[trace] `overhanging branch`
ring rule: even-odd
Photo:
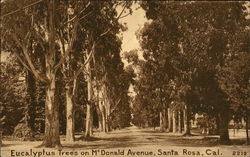
[[[23,60],[19,54],[15,51],[14,53],[18,60],[25,68],[31,72],[33,71],[29,68],[29,67]]]
[[[22,49],[22,51],[26,60],[28,64],[29,65],[23,64],[24,62],[22,61],[21,63],[32,72],[37,79],[41,81],[45,81],[45,79],[41,76],[40,75],[38,71],[36,69],[28,53],[28,46],[30,38],[30,32],[27,33],[25,37],[25,41],[23,42],[26,44],[22,44],[20,40],[18,38],[15,33],[9,32],[12,38]],[[22,58],[19,58],[20,56],[19,57],[17,56],[20,60]]]
[[[76,72],[74,76],[69,79],[69,83],[70,82],[76,79],[80,73],[84,70],[85,66],[90,60],[93,55],[95,46],[95,42],[94,42],[91,49],[90,53],[87,57],[86,61],[84,63]]]
[[[117,20],[119,20],[126,8],[129,1],[126,1],[126,3],[123,8],[119,15],[118,14]]]
[[[69,43],[69,45],[66,50],[65,52],[58,63],[58,64],[55,65],[54,69],[56,70],[64,63],[66,58],[67,58],[69,54],[72,50],[74,42],[76,41],[77,32],[78,22],[80,21],[76,20],[78,21],[75,21],[73,29],[73,31],[71,39]],[[64,40],[61,38],[62,41],[61,42]]]
[[[82,10],[81,10],[79,14],[76,15],[70,19],[66,22],[63,24],[65,24],[69,23],[73,21],[78,17],[79,17],[79,15],[83,13],[90,5],[90,2],[88,2],[87,6]],[[84,18],[89,14],[87,14],[82,17],[80,19]]]

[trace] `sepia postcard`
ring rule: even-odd
[[[139,157],[250,157],[250,142],[249,138],[250,120],[250,1],[194,1],[132,0],[1,0],[0,27],[1,32],[0,65],[0,157]]]

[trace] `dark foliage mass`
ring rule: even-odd
[[[159,113],[165,112],[168,108],[181,113],[183,108],[187,108],[189,113],[189,119],[197,113],[203,114],[204,120],[211,119],[205,125],[213,130],[216,128],[219,130],[221,140],[225,141],[229,140],[227,128],[229,121],[243,118],[248,122],[250,105],[249,104],[250,70],[249,61],[250,57],[249,50],[249,18],[247,18],[246,5],[244,2],[217,2],[219,3],[207,2],[205,6],[203,2],[161,2],[147,1],[141,3],[141,7],[145,10],[146,16],[150,21],[144,25],[137,35],[143,52],[143,60],[137,60],[134,50],[126,53],[128,61],[138,67],[135,86],[136,95],[133,101],[133,123],[142,126],[153,126],[159,117]]]
[[[130,125],[130,119],[129,98],[127,94],[132,78],[123,68],[124,66],[120,56],[121,46],[121,40],[117,35],[122,31],[126,30],[126,27],[117,21],[123,16],[131,13],[130,7],[133,2],[105,1],[100,2],[94,1],[64,0],[36,1],[33,0],[21,1],[6,0],[1,2],[1,50],[14,58],[1,64],[1,112],[1,125],[4,135],[13,133],[18,134],[15,130],[31,130],[32,134],[35,133],[45,133],[44,145],[48,147],[60,146],[59,134],[66,134],[68,140],[74,140],[74,131],[85,131],[88,136],[94,126],[102,130],[101,126],[102,122],[106,123],[104,131],[108,131],[112,129],[125,127]],[[122,8],[120,12],[117,7]],[[101,123],[95,123],[99,120]]]

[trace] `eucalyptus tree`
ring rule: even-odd
[[[156,110],[153,107],[152,103],[153,101],[152,95],[149,91],[148,93],[150,87],[146,86],[146,83],[142,82],[144,81],[150,80],[152,79],[147,79],[147,73],[150,77],[150,72],[149,67],[144,69],[143,66],[147,66],[144,61],[140,60],[138,56],[138,50],[132,50],[124,53],[124,58],[128,61],[129,65],[127,66],[127,70],[130,71],[132,77],[134,81],[133,80],[133,85],[134,91],[136,94],[133,101],[132,105],[132,109],[133,117],[132,121],[135,125],[144,126],[152,126],[158,114],[156,114]],[[145,72],[146,71],[145,69],[148,69],[149,73]]]
[[[179,61],[174,59],[180,56],[178,44],[178,37],[180,34],[177,29],[173,29],[166,27],[161,18],[159,18],[148,23],[144,25],[144,28],[140,32],[138,36],[142,48],[143,54],[145,61],[145,66],[142,66],[141,75],[146,78],[139,81],[139,84],[145,84],[146,87],[148,87],[150,93],[152,94],[151,99],[153,100],[152,105],[155,106],[156,111],[157,115],[165,115],[163,119],[163,123],[162,124],[166,125],[167,118],[166,116],[167,112],[166,111],[170,106],[173,99],[170,94],[173,92],[173,81],[178,73],[178,65]],[[160,128],[164,131],[164,126]]]
[[[46,122],[46,133],[47,133],[45,141],[48,141],[47,145],[49,146],[53,143],[56,145],[60,145],[59,139],[59,135],[57,127],[59,126],[57,119],[57,113],[56,111],[57,107],[54,108],[53,101],[54,101],[53,94],[55,82],[55,78],[51,74],[51,70],[49,65],[54,63],[49,61],[53,58],[54,48],[47,50],[48,52],[47,54],[43,42],[38,43],[36,36],[34,34],[38,35],[35,26],[38,25],[39,27],[39,22],[38,18],[43,18],[43,14],[39,14],[39,12],[46,8],[46,3],[36,4],[41,7],[36,12],[32,9],[27,8],[23,10],[24,9],[19,9],[27,5],[32,3],[32,1],[21,1],[17,3],[11,0],[2,2],[1,9],[3,14],[7,15],[9,16],[1,16],[3,22],[1,26],[3,38],[2,43],[4,50],[8,52],[14,53],[22,64],[26,69],[33,73],[37,80],[42,81],[47,83],[47,87],[46,104],[47,108],[46,117],[47,117]],[[42,54],[45,53],[46,64],[46,73],[41,73],[40,69],[36,68],[34,62],[34,58],[32,58],[32,54],[36,48],[40,49],[40,53]],[[47,31],[50,41],[54,40],[52,36],[54,36],[53,31],[49,32]],[[50,26],[55,25],[51,22],[53,21],[53,16],[50,16]],[[18,10],[18,14],[9,14],[14,10]],[[55,115],[55,119],[51,118],[54,113]],[[49,46],[51,44],[53,48],[53,42],[50,42]],[[53,126],[56,129],[52,129],[52,123],[54,123]],[[47,25],[43,28],[50,28]],[[54,5],[48,5],[51,7]],[[53,10],[50,8],[50,12]],[[52,110],[49,113],[48,110]],[[36,7],[32,5],[31,7]],[[51,128],[51,133],[49,131]],[[45,32],[38,32],[43,33]]]
[[[224,5],[216,4],[211,3],[206,7],[208,11],[205,17],[209,15],[212,16],[208,18],[202,23],[207,24],[206,30],[207,34],[203,36],[208,38],[207,40],[203,40],[207,47],[203,52],[200,58],[203,62],[200,62],[198,70],[201,74],[202,78],[201,83],[204,88],[201,92],[205,99],[204,98],[203,104],[206,104],[212,107],[216,111],[213,113],[217,113],[216,117],[218,117],[219,122],[218,124],[221,142],[229,142],[228,127],[228,123],[230,119],[231,115],[231,111],[232,102],[229,101],[229,96],[225,89],[220,86],[220,81],[217,76],[221,72],[219,67],[224,67],[227,62],[227,56],[233,53],[240,53],[236,50],[238,46],[236,45],[241,45],[242,41],[234,39],[236,38],[241,38],[240,35],[241,30],[246,30],[247,24],[245,8],[244,2],[232,2],[230,3],[225,3]],[[226,79],[230,80],[230,77],[227,75]],[[204,82],[204,78],[208,82],[206,83]],[[226,21],[223,23],[220,21]],[[237,67],[236,63],[234,66]],[[222,16],[217,16],[220,14]],[[198,76],[199,79],[199,73]]]
[[[4,1],[2,7],[4,15],[1,17],[5,24],[1,26],[6,34],[6,35],[3,41],[4,43],[4,48],[8,51],[14,53],[22,64],[27,70],[31,71],[37,80],[42,82],[46,84],[45,122],[45,133],[44,146],[49,147],[60,146],[59,131],[59,107],[57,103],[55,103],[56,79],[56,75],[57,71],[67,55],[68,52],[62,55],[61,60],[57,59],[57,53],[58,51],[56,47],[57,36],[57,32],[62,24],[59,22],[61,13],[55,11],[55,5],[59,5],[59,1],[52,0],[47,2],[43,1],[36,2],[32,3],[34,1],[21,1],[17,3],[14,1],[8,0],[10,1]],[[34,62],[38,54],[46,61],[44,65],[42,61],[37,67]],[[13,9],[18,9],[18,17],[16,13],[10,14]],[[72,40],[71,45],[73,44],[74,40]]]
[[[225,61],[223,65],[217,67],[218,71],[216,76],[218,80],[220,88],[228,95],[228,99],[231,103],[230,107],[233,111],[234,118],[235,117],[245,118],[244,119],[246,123],[246,143],[249,144],[249,137],[248,133],[249,123],[249,115],[250,107],[249,105],[250,97],[249,93],[250,89],[250,69],[249,64],[250,60],[249,45],[249,28],[244,26],[240,25],[238,30],[233,34],[229,43],[228,47],[230,47],[229,52],[225,57]]]
[[[47,147],[53,147],[60,146],[59,131],[59,118],[58,114],[59,106],[55,102],[56,80],[56,74],[66,62],[71,60],[70,57],[72,52],[77,48],[87,56],[84,64],[80,66],[75,75],[66,78],[70,82],[76,78],[88,62],[88,58],[92,58],[93,50],[99,38],[112,30],[112,26],[118,25],[118,20],[121,14],[117,15],[115,8],[118,6],[118,2],[104,2],[99,4],[94,1],[58,1],[54,0],[46,1],[21,1],[17,3],[12,0],[8,0],[1,3],[2,16],[1,17],[3,22],[1,28],[3,37],[2,44],[4,50],[14,53],[25,68],[33,73],[36,79],[46,84],[46,94],[45,113],[46,117],[45,124],[45,136],[43,144]],[[86,33],[84,44],[82,47],[77,44],[76,43],[79,32]],[[35,56],[37,53],[45,59],[45,64],[40,63],[37,67],[34,63]],[[110,24],[106,27],[101,27],[106,24]],[[99,27],[100,21],[104,22]],[[125,3],[124,7],[128,7],[127,3]],[[90,19],[86,23],[86,18]],[[59,5],[58,9],[54,8]],[[92,26],[97,23],[96,27]]]
[[[222,2],[205,4],[201,2],[181,2],[177,3],[173,2],[156,2],[150,1],[146,2],[142,2],[141,5],[146,12],[147,18],[153,20],[149,24],[144,26],[144,30],[151,28],[147,35],[142,33],[141,37],[142,43],[152,42],[149,44],[141,44],[144,51],[154,55],[169,54],[168,58],[163,57],[156,61],[160,62],[160,61],[165,59],[167,64],[166,69],[168,68],[166,75],[172,78],[175,84],[178,84],[177,89],[182,91],[182,87],[188,87],[183,98],[177,98],[190,108],[194,102],[190,102],[187,96],[191,96],[190,92],[197,90],[199,94],[195,96],[204,97],[202,104],[210,105],[218,114],[221,127],[220,128],[220,137],[221,141],[228,141],[229,139],[227,126],[229,121],[230,112],[229,103],[227,100],[227,95],[218,85],[218,81],[215,76],[218,71],[216,67],[223,65],[225,55],[230,48],[227,45],[232,36],[239,27],[235,27],[239,24],[244,25],[245,21],[244,2],[225,2],[221,5]],[[204,78],[199,80],[202,82],[193,82],[196,78],[202,78],[202,74],[209,74]],[[200,100],[200,97],[195,100]]]
[[[99,100],[96,107],[100,112],[99,118],[101,130],[106,131],[110,131],[110,125],[112,120],[110,116],[113,115],[115,110],[120,112],[120,106],[123,105],[129,104],[125,98],[127,98],[127,91],[130,84],[130,79],[128,74],[124,71],[122,62],[120,54],[121,48],[121,39],[116,36],[118,30],[112,33],[108,33],[105,38],[104,36],[96,48],[95,59],[95,65],[94,63],[95,70],[93,74],[96,79],[96,83],[98,86],[99,92],[97,92],[102,100]],[[118,117],[123,115],[117,115]],[[129,115],[129,111],[127,114]]]
[[[121,65],[120,54],[121,41],[117,36],[120,31],[124,30],[124,26],[117,21],[129,14],[124,15],[125,11],[130,9],[131,2],[125,1],[127,2],[112,2],[104,1],[102,2],[94,2],[94,8],[92,9],[96,11],[95,17],[91,17],[89,21],[84,23],[84,26],[89,27],[89,33],[90,39],[88,42],[92,43],[92,47],[90,47],[91,51],[89,51],[90,61],[86,65],[87,69],[86,70],[88,78],[88,92],[89,90],[88,97],[89,105],[87,105],[87,115],[86,130],[85,135],[88,136],[90,135],[91,127],[91,121],[93,104],[93,93],[92,88],[94,88],[92,84],[95,79],[100,82],[96,84],[101,84],[105,101],[105,105],[106,109],[105,118],[103,117],[104,123],[107,119],[107,117],[110,113],[110,108],[109,106],[111,102],[108,97],[109,88],[107,85],[108,79],[112,73],[111,69],[115,69],[117,67],[116,63]],[[121,11],[116,11],[118,6],[122,7]],[[96,25],[98,27],[93,27]]]

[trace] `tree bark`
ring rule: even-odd
[[[35,131],[35,125],[34,127],[35,122],[36,114],[35,116],[35,111],[37,103],[36,98],[36,80],[33,75],[32,72],[28,71],[27,72],[27,76],[26,80],[27,84],[27,90],[29,97],[29,99],[27,105],[27,109],[28,113],[27,111],[28,116],[27,114],[28,120],[27,118],[28,127],[33,131]]]
[[[46,94],[45,111],[45,136],[44,143],[45,147],[57,147],[61,146],[60,142],[59,131],[59,107],[57,103],[55,103],[55,75],[51,74],[51,81],[49,85],[46,90]]]
[[[176,111],[174,110],[172,111],[173,117],[173,132],[176,133],[177,132],[176,119]]]
[[[184,135],[191,135],[190,126],[190,118],[189,114],[188,107],[186,104],[184,107],[183,113],[184,121],[183,119],[184,123]]]
[[[98,128],[101,133],[103,130],[102,116],[101,109],[101,102],[102,101],[98,100],[97,112],[98,116]]]
[[[106,97],[105,85],[104,84],[101,86],[101,90],[100,90],[101,92],[100,96],[101,96],[100,98],[101,100],[99,104],[99,105],[101,116],[102,120],[101,118],[102,126],[102,132],[106,132],[107,131],[106,126],[106,101],[105,97]]]
[[[167,131],[170,132],[174,131],[173,130],[173,126],[172,123],[173,125],[172,120],[172,116],[171,109],[169,108],[167,109],[168,115],[167,113],[168,117],[168,127]]]
[[[163,115],[164,118],[163,121],[164,119],[163,123],[164,131],[167,129],[168,125],[168,118],[167,120],[168,116],[167,118],[167,112],[166,108],[164,108]]]
[[[101,133],[103,129],[102,123],[102,119],[101,108],[100,110],[101,106],[101,91],[99,87],[97,79],[95,80],[97,88],[96,89],[96,94],[97,92],[96,99],[97,97],[96,101],[97,101],[96,109],[98,117],[98,129]]]
[[[102,116],[103,128],[103,132],[107,132],[106,118],[106,113],[104,105],[101,113],[102,113]]]
[[[66,92],[66,124],[67,122],[66,131],[66,141],[70,141],[71,142],[75,140],[74,135],[74,129],[75,131],[74,122],[75,122],[74,117],[75,117],[74,112],[73,94],[73,91],[75,87],[75,85],[73,87],[73,90],[71,86],[70,88],[68,84],[66,88],[67,89]],[[75,84],[75,80],[76,81],[75,79],[74,84]]]
[[[93,116],[93,106],[91,104],[91,110],[90,123],[90,134],[92,137],[93,133],[93,119],[94,121]]]
[[[105,124],[105,132],[109,132],[110,130],[109,122],[110,108],[110,104],[107,91],[107,87],[105,84],[103,89],[104,93],[104,110]],[[107,76],[106,77],[107,73],[105,76],[105,80]]]
[[[248,129],[249,125],[248,127],[249,121],[249,116],[250,115],[246,114],[246,144],[249,145],[249,136]],[[247,111],[247,113],[248,113],[248,112]]]
[[[164,132],[164,118],[162,110],[159,114],[160,114],[159,118],[160,116],[160,131],[163,132]]]
[[[228,112],[224,111],[223,112],[219,114],[220,125],[219,129],[220,139],[220,143],[225,144],[229,144],[230,140],[229,139],[229,133],[228,129],[229,117]]]
[[[100,109],[101,116],[102,128],[102,132],[106,132],[106,120],[105,107],[103,105],[103,101],[101,101],[99,105]]]
[[[106,132],[109,132],[110,130],[109,122],[110,108],[110,104],[107,98],[105,108],[106,114],[105,112],[106,126]]]
[[[91,133],[91,126],[92,128],[91,123],[92,125],[91,120],[91,115],[92,117],[91,110],[91,105],[89,104],[87,104],[87,111],[86,120],[86,124],[85,137],[90,137]]]
[[[219,133],[220,128],[220,124],[219,115],[217,113],[215,119],[216,117],[215,121],[216,123],[215,134],[218,135]]]
[[[181,124],[182,120],[181,115],[181,110],[178,110],[178,132],[181,133],[182,133],[182,122]]]
[[[87,73],[88,71],[87,78],[87,82],[88,98],[87,109],[86,120],[86,124],[85,137],[90,137],[91,135],[92,122],[91,121],[92,118],[90,117],[94,116],[92,114],[92,103],[91,105],[92,99],[92,87],[91,76],[91,72],[90,61],[89,61],[86,66],[87,66]]]
[[[48,29],[49,34],[48,38],[49,42],[49,49],[45,56],[46,71],[47,83],[46,92],[45,113],[45,135],[43,145],[45,145],[45,147],[59,147],[61,146],[60,142],[59,129],[59,107],[57,103],[55,103],[55,93],[56,85],[55,87],[56,77],[56,72],[54,68],[53,68],[55,64],[55,16],[54,10],[55,12],[54,0],[50,0],[48,4],[49,22],[49,31]]]

